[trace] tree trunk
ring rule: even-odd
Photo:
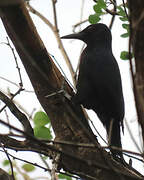
[[[144,1],[142,0],[136,0],[138,1],[132,0],[128,0],[128,2],[130,13],[130,26],[131,38],[130,36],[131,42],[129,43],[131,43],[134,54],[135,62],[135,66],[136,70],[134,73],[133,79],[134,85],[134,92],[136,105],[138,117],[139,124],[140,124],[142,129],[143,143],[144,141]]]

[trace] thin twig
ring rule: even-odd
[[[102,140],[104,143],[108,145],[108,143],[106,141],[99,132],[96,128],[92,120],[89,120],[91,123],[94,129],[98,135]]]
[[[24,112],[29,118],[30,120],[32,118],[33,112],[37,109],[34,108],[31,113],[31,114],[17,101],[13,99],[11,99],[13,102],[17,107],[18,108],[21,110],[23,111],[21,112]],[[14,95],[6,91],[4,91],[0,89],[0,91],[4,93],[4,94],[10,98],[14,97],[12,96]],[[5,104],[5,106],[3,108],[7,106]],[[34,94],[34,91],[33,92]]]
[[[82,22],[83,16],[84,6],[85,0],[82,0],[80,11],[80,22]],[[81,30],[81,26],[79,26],[79,32]]]
[[[56,175],[56,171],[58,168],[58,164],[60,160],[60,154],[57,154],[53,160],[52,165],[51,176],[51,180],[57,180],[58,179]]]
[[[111,9],[106,8],[105,10],[106,12],[102,15],[109,14],[113,16],[110,24],[109,27],[111,28],[112,25],[111,24],[113,24],[114,18],[116,15],[120,15],[116,12],[116,7],[115,3],[111,3],[114,5],[114,8],[110,10]],[[76,32],[75,29],[82,24],[86,23],[87,21],[88,23],[88,19],[86,19],[84,20],[79,22],[74,25],[73,26],[73,32],[75,33]],[[121,4],[118,6],[122,6],[124,4]],[[94,2],[98,2],[96,1],[94,0]]]
[[[9,117],[7,112],[5,108],[4,110],[4,111],[6,118],[7,121],[9,125],[10,124]],[[9,134],[12,133],[11,130],[10,126],[9,129]]]
[[[0,80],[1,79],[10,83],[18,87],[21,87],[19,85],[14,82],[9,80],[10,79],[3,78],[5,77],[0,76]]]
[[[50,168],[46,168],[36,163],[31,162],[24,159],[19,158],[9,153],[7,154],[12,157],[14,159],[18,160],[19,161],[23,161],[21,162],[27,163],[42,169],[45,171],[47,171],[51,172],[51,169]],[[56,171],[56,172],[66,175],[73,178],[79,179],[77,176],[71,175],[67,173],[61,172],[57,170]],[[0,151],[4,152],[1,150],[0,150]]]
[[[5,137],[3,136],[8,137],[12,137],[25,138],[25,136],[17,134],[14,134],[12,131],[11,133],[5,134],[0,134],[0,138],[1,136]],[[10,127],[9,126],[9,128],[10,128]]]
[[[86,128],[83,124],[79,119],[76,114],[75,115],[71,109],[71,107],[67,106],[64,107],[66,108],[68,113],[70,113],[72,117],[73,117],[83,130],[88,137],[90,141],[92,141],[94,144],[95,148],[97,148],[100,154],[100,155],[104,162],[106,166],[110,168],[114,173],[118,175],[119,174],[118,169],[115,168],[111,161],[110,162],[108,158],[107,157],[107,155],[106,157],[102,148],[95,138],[92,133],[89,133],[91,132],[87,129]],[[121,174],[120,176],[122,176]]]
[[[71,158],[78,160],[89,165],[89,161],[86,160],[79,157],[75,156],[70,153],[65,151],[65,152],[60,150],[54,146],[49,145],[42,142],[29,134],[28,134],[25,132],[7,123],[0,119],[0,123],[8,127],[10,127],[16,131],[23,134],[27,137],[27,139],[32,141],[37,144],[38,144],[44,148],[49,149],[58,153],[60,153]],[[95,162],[93,164],[91,161],[91,165],[100,168],[107,170],[111,169],[106,165]],[[118,169],[116,170],[120,173],[123,173],[118,170]],[[87,177],[87,175],[84,176]],[[78,174],[77,172],[76,174]],[[95,179],[94,177],[93,179]]]
[[[113,14],[118,15],[118,13],[114,12],[116,11],[110,10],[107,8],[106,7],[106,12],[112,15],[115,15]],[[110,0],[111,2],[111,4],[115,5],[115,2],[114,2]],[[93,0],[93,1],[97,3],[97,0]]]
[[[74,70],[71,63],[69,58],[65,50],[62,42],[59,35],[58,31],[56,31],[56,29],[54,25],[45,17],[39,12],[35,9],[28,3],[27,2],[27,6],[29,10],[29,11],[38,16],[42,21],[48,25],[54,34],[58,43],[58,47],[59,47],[61,52],[68,67],[71,74],[72,79],[75,86],[74,71]]]
[[[50,168],[48,164],[42,155],[43,154],[39,154],[39,156],[42,161],[46,167],[45,169],[49,169],[50,170]],[[50,172],[52,171],[48,171],[50,176],[51,173]]]
[[[28,150],[29,151],[33,151],[39,153],[41,153],[47,156],[49,154],[44,153],[40,148],[39,151],[37,151],[35,146],[34,145],[34,149],[30,148],[26,149],[27,148],[24,148],[24,142],[25,143],[25,146],[28,146],[24,141],[23,144],[22,141],[18,142],[18,141],[13,139],[7,138],[5,137],[13,137],[24,138],[24,136],[22,135],[13,134],[9,134],[1,135],[0,133],[0,138],[5,140],[9,142],[9,143],[14,145],[15,143],[18,147],[17,149],[15,146],[15,148],[11,146],[5,146],[7,147],[15,150],[18,151],[24,151]],[[56,141],[48,140],[43,140],[37,139],[43,143],[53,143],[54,145],[57,144],[68,146],[80,147],[85,148],[95,149],[96,148],[94,144],[84,143],[79,143],[67,141],[62,141],[54,140]],[[144,163],[144,161],[141,159],[136,158],[135,156],[138,156],[143,158],[144,155],[133,151],[123,149],[119,149],[121,148],[110,146],[112,147],[106,146],[102,146],[102,149],[110,149],[110,148],[114,150],[120,151],[127,156],[138,160]],[[22,146],[20,145],[21,146],[17,145],[22,142]],[[10,127],[12,126],[10,125],[9,125]],[[4,143],[3,140],[2,142]]]
[[[75,33],[76,32],[75,29],[79,26],[89,21],[87,20],[89,19],[85,19],[85,20],[79,22],[74,25],[73,26],[73,32]]]
[[[12,95],[11,100],[13,100],[13,98],[19,94],[20,94],[20,92],[24,90],[24,89],[20,87],[16,92],[16,93]],[[5,105],[0,109],[0,113],[8,106],[6,105]]]
[[[126,5],[124,1],[125,0],[122,0],[125,13],[128,20],[129,20],[129,17],[126,9]]]
[[[43,167],[43,166],[36,164],[38,163],[33,163],[29,161],[22,159],[19,158],[14,156],[9,153],[8,152],[9,156],[10,156],[17,160],[27,163],[42,169],[45,171],[47,171],[51,172],[51,169]],[[59,171],[60,170],[56,170],[56,172],[67,176],[72,177],[70,178],[80,179],[80,178],[74,175],[73,175]],[[83,174],[84,177],[86,178],[90,178],[94,180],[98,180],[97,179],[88,175]],[[80,174],[82,173],[77,173],[78,176],[82,175]]]
[[[132,140],[135,145],[135,146],[140,153],[142,153],[141,149],[140,148],[133,135],[128,124],[127,120],[125,118],[125,123],[128,130],[130,136]]]
[[[54,17],[54,23],[55,31],[59,32],[58,28],[57,19],[56,6],[56,1],[54,0],[52,0],[53,13]]]
[[[71,82],[70,82],[65,73],[63,70],[63,69],[59,63],[56,59],[55,56],[49,53],[48,53],[53,59],[55,63],[58,67],[60,71],[69,85],[70,85],[73,90],[75,91],[75,88]]]
[[[144,163],[144,160],[136,157],[132,155],[128,154],[123,153],[125,154],[124,155],[128,156],[126,157],[132,158],[141,162]]]
[[[29,120],[32,120],[33,115],[36,110],[36,108],[33,108],[30,114],[27,114],[29,118]]]
[[[56,141],[50,140],[44,140],[38,139],[38,141],[39,141],[45,144],[45,143],[48,144],[46,143],[51,143],[55,145],[55,144],[59,144],[67,146],[71,146],[80,147],[87,148],[91,148],[95,149],[96,148],[94,144],[84,143],[79,143],[67,141],[64,141],[60,140],[62,141],[54,140]],[[120,151],[124,153],[129,153],[124,155],[126,155],[129,156],[138,160],[140,160],[133,156],[130,155],[133,155],[138,156],[143,158],[144,154],[142,154],[135,152],[123,149],[116,147],[110,146],[112,147],[107,146],[103,146],[100,148],[105,149],[110,149],[110,148],[114,150]],[[6,139],[9,143],[11,139],[9,138],[5,138],[6,137],[16,137],[23,138],[26,136],[14,134],[12,133],[13,134],[9,134],[1,135],[0,133],[1,140],[4,137],[4,141]],[[29,150],[35,151],[32,149],[26,149],[22,148],[21,150],[20,146],[17,147],[20,147],[15,150],[19,151],[24,150],[24,151],[28,150],[31,151]],[[12,142],[9,144],[18,144],[18,142],[19,141],[15,140],[17,142]],[[41,151],[42,150],[36,151],[34,152],[36,152],[44,154],[46,154]],[[24,134],[26,133],[20,130],[17,131],[20,132]],[[12,126],[7,123],[8,128],[9,127],[13,127]],[[144,163],[144,161],[142,160],[140,161]],[[11,148],[12,148],[12,146],[8,147]],[[27,146],[26,142],[25,145]],[[24,145],[24,143],[21,144]],[[14,140],[13,138],[12,141]],[[16,128],[15,130],[17,130]],[[20,142],[22,142],[21,140]]]
[[[15,180],[13,168],[13,165],[8,153],[5,149],[2,143],[3,142],[0,142],[0,146],[1,146],[9,161],[11,169],[11,173],[13,173],[11,175],[13,180]]]
[[[117,11],[116,13],[117,9],[117,4],[116,0],[114,0],[113,7],[114,5],[114,12],[115,12],[112,16],[111,21],[109,27],[111,29],[112,29],[112,25],[113,26],[116,15]]]
[[[20,84],[19,82],[20,87],[23,87],[22,77],[21,74],[20,69],[18,64],[16,55],[15,54],[14,48],[12,48],[11,43],[10,45],[9,39],[10,38],[6,37],[7,39],[7,43],[6,43],[10,48],[14,57],[15,62],[16,64],[16,68],[17,68],[20,80]]]
[[[19,174],[23,177],[24,180],[31,180],[29,175],[27,174],[29,173],[23,172],[22,171],[18,165],[17,166],[16,162],[13,162],[13,166],[14,166],[18,173]]]
[[[8,82],[9,83],[19,88],[21,87],[16,83],[4,77],[0,76],[0,80],[1,79]],[[23,91],[30,93],[34,93],[34,91],[30,90],[28,90],[24,89]]]
[[[33,130],[30,123],[25,114],[20,111],[12,101],[12,100],[8,98],[5,94],[0,91],[0,98],[6,105],[13,114],[20,122],[20,124],[21,122],[23,126],[25,131],[29,134],[33,135]]]

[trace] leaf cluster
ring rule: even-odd
[[[116,12],[115,10],[116,14],[115,15],[119,16],[119,20],[120,19],[122,23],[122,27],[126,32],[120,35],[123,38],[128,38],[130,35],[129,21],[127,13],[127,5],[125,4],[121,4],[123,5],[116,6]],[[95,13],[94,14],[89,16],[89,21],[91,24],[95,24],[99,22],[104,14],[106,14],[107,2],[103,0],[98,0],[94,6],[93,7]],[[128,51],[122,51],[120,55],[120,58],[123,60],[128,60],[130,55]],[[133,56],[132,54],[131,57]]]
[[[89,16],[89,21],[91,24],[95,24],[99,22],[101,20],[101,16],[105,14],[105,11],[104,11],[106,8],[106,2],[105,4],[104,0],[98,0],[97,2],[93,7],[93,8],[95,12],[95,14]]]
[[[41,111],[37,111],[39,112],[36,112],[33,119],[34,123],[34,134],[37,138],[41,138],[47,140],[51,140],[52,138],[51,130],[50,129],[51,127],[50,120],[48,116],[45,112]]]

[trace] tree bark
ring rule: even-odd
[[[13,180],[12,176],[10,175],[6,172],[0,168],[0,180]]]
[[[130,34],[131,44],[133,49],[135,62],[135,66],[136,72],[135,70],[133,80],[134,86],[134,92],[136,105],[138,117],[139,124],[141,125],[142,131],[143,143],[144,141],[144,1],[142,0],[136,0],[138,1],[132,0],[128,0],[128,2],[130,13],[130,28],[131,36]]]

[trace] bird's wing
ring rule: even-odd
[[[103,59],[101,59],[92,63],[91,66],[90,70],[88,74],[88,81],[90,84],[92,90],[93,88],[93,94],[97,94],[96,97],[97,100],[99,104],[97,105],[101,105],[100,104],[104,107],[104,111],[108,111],[112,113],[115,113],[119,118],[123,118],[124,110],[124,106],[122,90],[121,80],[119,68],[117,63],[115,59],[112,54],[106,56],[102,55]]]

